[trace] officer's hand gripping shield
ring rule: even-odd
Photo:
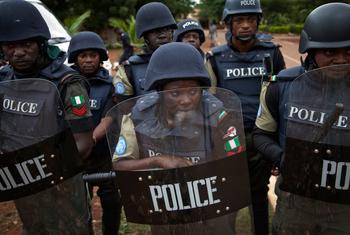
[[[116,171],[118,185],[121,192],[123,205],[128,222],[151,225],[152,234],[233,234],[235,219],[237,211],[250,205],[250,190],[248,168],[245,153],[245,140],[240,101],[238,97],[230,91],[218,88],[215,95],[210,94],[207,89],[199,88],[188,88],[161,92],[155,92],[122,102],[116,106],[107,114],[113,121],[107,132],[107,138],[115,166],[131,160],[149,158],[163,158],[168,162],[154,169],[145,169],[122,171]],[[191,165],[182,168],[184,159]],[[249,232],[252,228],[242,228]],[[237,227],[242,227],[237,220]],[[181,99],[187,100],[184,104]],[[193,99],[196,94],[198,99]]]
[[[287,123],[285,157],[282,164],[282,172],[283,182],[280,187],[282,190],[296,194],[305,197],[326,202],[345,204],[350,204],[350,162],[349,158],[350,150],[350,144],[349,140],[350,134],[350,65],[337,65],[315,70],[305,73],[295,80],[290,86],[290,90],[289,97],[284,118],[288,121]]]
[[[68,123],[64,120],[64,108],[60,99],[60,95],[54,83],[45,80],[35,78],[6,81],[0,83],[0,99],[1,103],[0,120],[0,201],[14,200],[24,227],[29,234],[69,234],[87,230],[80,228],[88,218],[83,182],[79,173],[82,169],[78,151]]]

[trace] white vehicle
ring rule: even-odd
[[[39,0],[25,0],[27,1],[34,5],[39,11],[46,22],[48,26],[51,35],[51,39],[49,39],[49,44],[58,46],[61,50],[67,52],[71,38],[71,37],[62,24],[48,8]],[[112,69],[112,65],[110,61],[110,60],[104,62],[103,66],[111,73]]]

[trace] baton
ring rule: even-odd
[[[89,174],[84,174],[83,176],[83,180],[86,182],[91,183],[95,183],[110,180],[116,178],[116,172],[112,171],[108,171],[110,172],[101,172]]]
[[[315,142],[317,143],[323,139],[327,134],[329,130],[334,123],[339,117],[344,110],[344,105],[341,103],[336,103],[335,108],[331,114],[322,125],[321,128],[321,129],[316,135],[313,142]]]

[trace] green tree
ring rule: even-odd
[[[114,18],[110,18],[109,21],[110,26],[114,27],[115,28],[120,28],[122,31],[127,32],[130,38],[131,44],[136,47],[140,47],[144,44],[143,39],[138,39],[136,36],[135,20],[134,16],[129,16],[131,17],[127,20],[126,21],[121,19]]]
[[[82,0],[62,0],[58,1],[54,0],[42,0],[63,23],[68,18],[76,17],[81,15],[88,10],[91,9],[91,16],[87,18],[82,27],[87,30],[97,31],[109,27],[109,18],[129,19],[131,15],[135,16],[138,9],[143,5],[152,1],[142,0],[88,0],[90,1]],[[194,4],[193,0],[179,0],[175,1],[171,0],[163,0],[159,2],[165,3],[170,9],[175,18],[182,18],[192,11],[192,8]]]
[[[91,13],[91,11],[89,10],[85,12],[82,15],[68,18],[65,19],[64,23],[67,29],[71,36],[72,35],[73,35],[79,31],[80,31],[81,28],[84,22],[90,17]]]
[[[260,0],[262,6],[263,12],[263,16],[264,22],[267,22],[268,24],[281,25],[293,23],[303,23],[308,14],[316,7],[326,3],[335,2],[339,1],[319,0],[312,0],[314,1],[306,0]],[[202,0],[199,5],[200,11],[200,20],[211,20],[209,19],[221,20],[221,18],[225,2],[225,0]],[[344,0],[341,2],[350,3],[350,0]]]
[[[223,8],[224,8],[225,0],[202,0],[200,4],[198,6],[200,10],[200,12],[199,16],[201,21],[213,20],[217,21],[217,22],[221,20],[222,16]]]

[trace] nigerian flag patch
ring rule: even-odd
[[[78,96],[70,97],[70,101],[73,107],[77,107],[83,105],[85,103],[84,96],[80,95],[82,96]]]
[[[227,115],[227,112],[223,110],[224,111],[221,111],[218,117],[218,123],[221,123]]]
[[[240,143],[239,138],[238,136],[234,138],[225,142],[225,151],[228,152],[233,150],[237,148],[238,147],[240,147]]]

